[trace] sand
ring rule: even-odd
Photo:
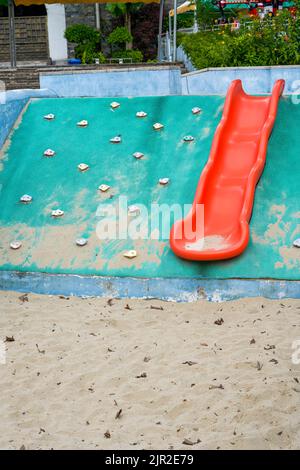
[[[221,303],[200,302],[185,304],[148,300],[87,299],[41,296],[31,294],[20,300],[20,293],[2,292],[0,296],[0,339],[5,340],[6,364],[0,364],[1,420],[0,447],[6,449],[88,449],[300,449],[300,366],[292,363],[292,342],[300,338],[300,300],[272,301],[260,298]]]

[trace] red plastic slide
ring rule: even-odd
[[[222,118],[216,130],[208,161],[201,175],[197,188],[192,208],[186,218],[175,223],[171,229],[170,240],[171,247],[175,254],[183,258],[193,260],[218,260],[238,256],[246,249],[249,239],[249,221],[251,216],[256,185],[262,173],[265,163],[268,140],[273,127],[277,111],[278,101],[283,91],[285,84],[284,80],[276,80],[271,96],[250,96],[245,93],[240,80],[234,80],[228,90]],[[204,211],[204,225],[197,217],[199,205],[203,205]]]

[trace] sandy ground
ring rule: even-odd
[[[203,301],[190,304],[168,303],[156,300],[79,299],[29,295],[22,298],[20,293],[2,293],[0,295],[0,339],[5,340],[6,364],[0,364],[1,422],[0,447],[12,449],[71,449],[92,448],[105,449],[215,449],[300,448],[300,366],[292,363],[292,342],[300,338],[300,300],[271,301],[260,298],[216,304]]]

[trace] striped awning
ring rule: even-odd
[[[65,4],[80,4],[103,3],[110,3],[106,0],[65,0],[61,1],[57,0],[14,0],[15,5],[19,5],[28,6],[32,5],[53,4],[58,4],[56,3]],[[112,3],[160,3],[160,0],[114,0]]]

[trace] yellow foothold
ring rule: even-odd
[[[10,243],[10,248],[13,250],[18,250],[20,247],[21,249],[22,243],[19,241],[14,241]]]
[[[129,259],[132,259],[136,257],[137,256],[137,252],[134,250],[128,250],[130,251],[126,251],[123,255],[125,257]]]
[[[105,184],[101,184],[98,189],[102,192],[105,192],[109,190],[110,188],[110,186]]]
[[[81,172],[84,172],[88,170],[89,169],[89,165],[88,165],[84,163],[80,163],[78,166],[78,170]]]
[[[59,209],[55,210],[54,209],[51,213],[51,216],[55,218],[60,217],[62,217],[64,215],[64,211],[63,211]]]
[[[159,184],[163,185],[167,185],[169,182],[169,178],[160,178],[159,180]]]

